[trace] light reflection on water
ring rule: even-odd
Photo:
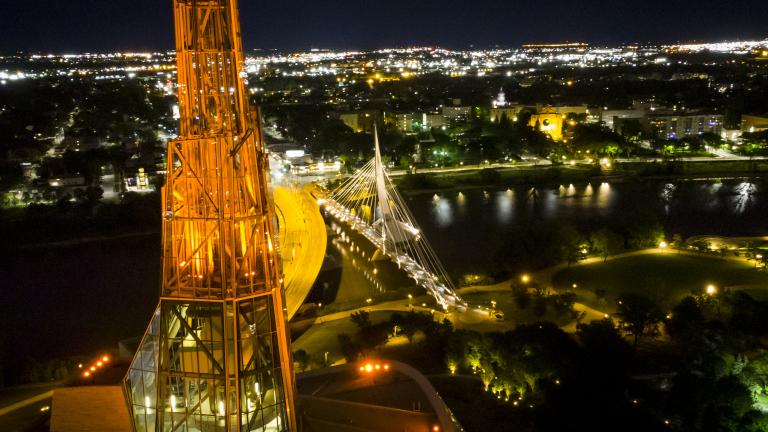
[[[579,185],[570,184],[547,188],[537,187],[520,190],[511,188],[493,191],[475,189],[464,192],[453,192],[432,195],[430,202],[430,216],[426,219],[440,229],[485,219],[477,216],[480,211],[493,216],[492,224],[500,226],[508,225],[525,216],[547,219],[563,217],[610,217],[622,200],[622,194],[626,193],[623,200],[638,200],[636,204],[648,211],[657,211],[660,216],[673,217],[681,211],[690,211],[699,208],[703,211],[715,211],[723,209],[735,215],[746,213],[756,203],[758,188],[755,183],[747,181],[726,184],[714,182],[660,183],[655,197],[645,196],[646,189],[651,190],[651,185],[635,190],[624,184],[612,185],[606,181],[595,187],[590,183]],[[423,201],[423,196],[409,197],[409,203],[417,208],[417,219],[424,220],[418,209]]]
[[[494,189],[467,189],[460,191],[447,191],[440,194],[413,194],[408,197],[409,206],[431,242],[447,266],[458,269],[470,266],[480,268],[491,261],[495,250],[507,227],[547,220],[568,220],[583,231],[608,226],[619,231],[641,216],[654,216],[665,228],[669,235],[678,233],[684,236],[703,234],[742,235],[768,235],[768,188],[761,188],[761,181],[733,180],[650,181],[579,183],[548,186],[522,186]]]
[[[594,195],[593,194],[593,189],[591,183],[588,183],[586,189],[585,187],[584,195],[585,197]]]
[[[661,194],[661,200],[664,206],[664,210],[665,214],[669,214],[670,206],[674,198],[674,195],[677,188],[675,184],[668,183],[664,185]]]
[[[454,222],[454,213],[452,205],[449,199],[435,195],[432,204],[432,211],[436,225],[441,228],[449,226]]]
[[[496,217],[497,221],[502,224],[508,224],[512,221],[514,208],[514,191],[507,189],[507,191],[501,192],[497,192],[495,197]]]
[[[754,196],[757,191],[757,187],[751,182],[742,182],[736,186],[733,204],[734,202],[733,209],[735,213],[740,214],[744,212],[751,204]]]
[[[610,184],[606,182],[602,182],[598,190],[597,199],[596,203],[599,208],[606,209],[610,206],[615,196],[611,192],[611,188]]]

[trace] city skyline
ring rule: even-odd
[[[379,2],[364,8],[347,0],[328,5],[300,0],[290,8],[281,3],[241,1],[241,14],[248,25],[242,29],[245,49],[373,49],[398,46],[441,46],[454,49],[475,47],[512,46],[535,42],[583,41],[598,45],[615,45],[623,43],[672,43],[698,41],[764,39],[768,35],[758,18],[768,13],[768,5],[757,1],[743,1],[737,9],[726,3],[682,1],[672,2],[615,3],[608,7],[596,1],[581,2],[577,8],[565,1],[525,5],[496,2],[473,4],[460,0],[411,4],[402,0]],[[172,39],[164,30],[171,22],[170,8],[162,8],[158,2],[149,0],[105,2],[78,0],[63,5],[49,0],[37,0],[31,4],[4,4],[0,22],[6,32],[0,43],[0,52],[39,52],[135,50],[164,50],[172,48]]]

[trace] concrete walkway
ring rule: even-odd
[[[2,416],[33,404],[37,402],[52,398],[54,391],[50,390],[39,394],[11,404],[0,409],[0,416]]]

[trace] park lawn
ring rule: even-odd
[[[535,315],[533,301],[525,309],[521,309],[516,305],[515,300],[510,290],[496,292],[478,292],[462,294],[462,298],[470,304],[470,311],[458,317],[459,322],[454,323],[454,327],[481,332],[498,331],[506,331],[514,329],[517,325],[526,324],[542,321],[550,321],[562,326],[572,321],[570,317],[560,316],[549,306],[543,316]],[[490,307],[492,300],[496,302],[496,309],[504,313],[504,318],[501,322],[488,316],[488,312],[477,310],[477,306]]]
[[[609,261],[575,266],[558,272],[553,278],[553,287],[559,291],[572,290],[572,284],[577,283],[576,292],[580,301],[596,309],[611,312],[615,309],[617,297],[630,293],[639,293],[655,299],[662,308],[670,309],[684,297],[694,292],[703,290],[708,284],[713,284],[721,291],[725,289],[743,289],[754,297],[768,297],[768,275],[754,269],[750,264],[714,258],[676,254],[673,250],[662,253],[625,257]],[[594,293],[597,288],[606,290],[607,294],[604,301],[599,301]]]
[[[331,364],[343,361],[344,357],[341,351],[338,341],[338,335],[344,333],[353,337],[360,329],[354,324],[350,318],[342,318],[344,319],[335,320],[314,325],[310,328],[291,344],[291,348],[294,352],[301,349],[305,350],[310,356],[316,359],[328,352],[328,358]],[[375,324],[391,319],[392,311],[375,311],[370,313],[371,322]]]

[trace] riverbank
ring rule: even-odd
[[[66,247],[82,245],[92,243],[100,243],[126,239],[147,237],[160,235],[160,230],[149,230],[147,231],[133,232],[111,235],[104,235],[81,237],[46,242],[42,242],[23,244],[16,246],[20,249],[40,249]]]
[[[467,169],[457,172],[439,172],[419,173],[397,177],[398,188],[405,194],[435,193],[442,191],[490,187],[516,186],[523,184],[535,186],[551,186],[563,183],[610,182],[624,182],[638,180],[691,180],[714,179],[753,178],[768,176],[768,160],[722,160],[714,159],[706,161],[633,161],[617,162],[608,168],[592,165],[552,165],[512,167],[507,165],[493,166],[479,166],[475,169]]]

